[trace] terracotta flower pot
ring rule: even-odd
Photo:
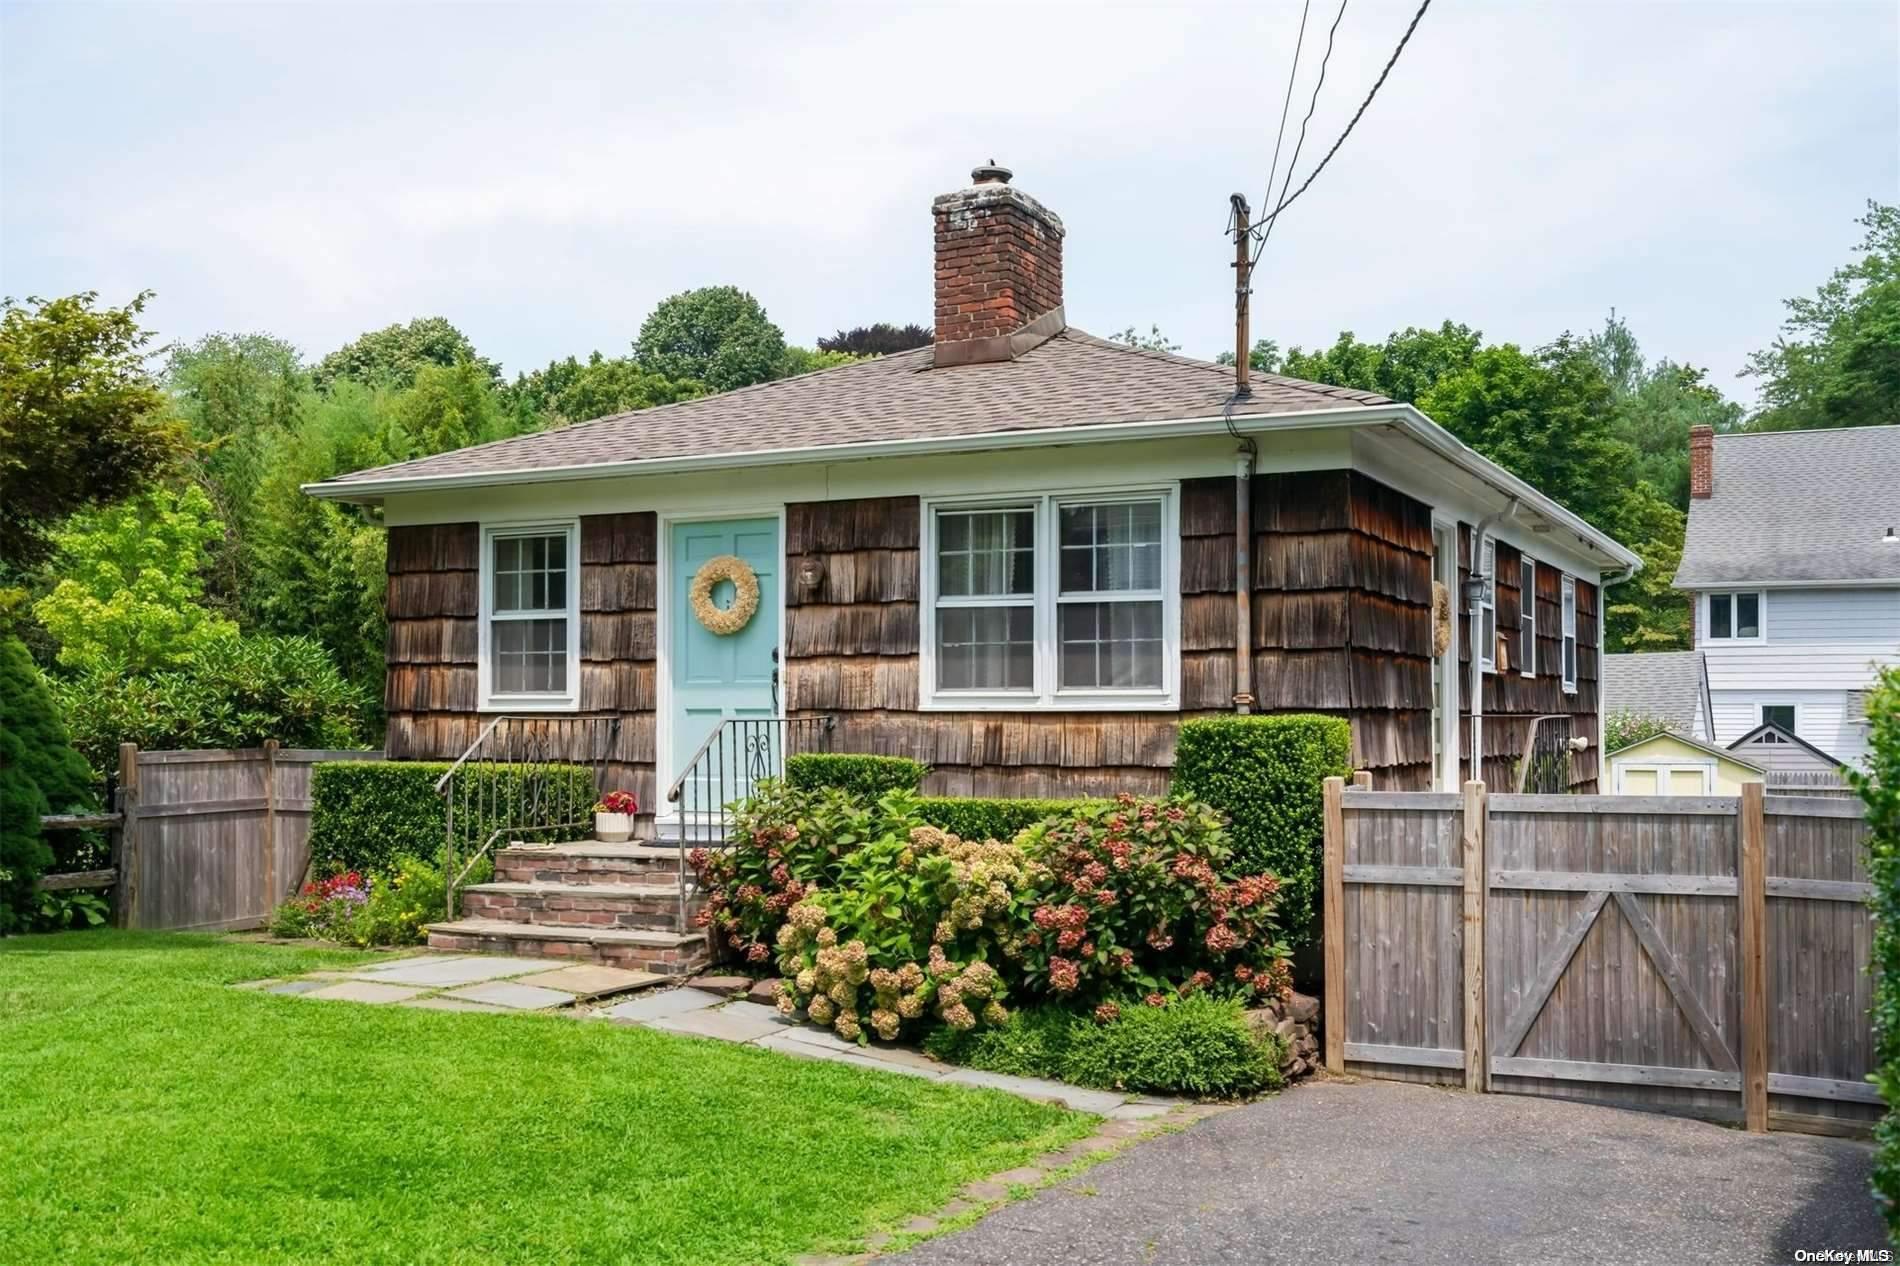
[[[624,813],[596,812],[595,817],[595,836],[598,841],[610,843],[627,842],[633,837],[633,822],[632,815]]]

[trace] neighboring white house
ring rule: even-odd
[[[1715,742],[1727,747],[1768,723],[1845,763],[1858,763],[1867,751],[1866,693],[1878,665],[1900,664],[1900,427],[1716,435],[1707,427],[1690,432],[1691,496],[1684,555],[1674,584],[1691,595],[1695,649],[1701,652],[1706,671]]]

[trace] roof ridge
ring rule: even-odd
[[[1058,337],[1074,335],[1081,341],[1118,352],[1211,371],[1225,380],[1231,372],[1233,366],[1155,349],[1144,348],[1091,334],[1070,325]],[[1396,403],[1377,393],[1262,371],[1252,371],[1264,381],[1270,381],[1330,398],[1352,399],[1364,403]]]
[[[1900,424],[1876,424],[1861,426],[1813,427],[1778,430],[1741,430],[1716,433],[1715,439],[1757,438],[1823,434],[1854,434],[1870,432],[1891,431],[1900,432]]]

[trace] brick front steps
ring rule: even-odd
[[[690,974],[710,959],[706,939],[692,923],[702,903],[688,871],[683,921],[680,896],[681,858],[678,849],[647,844],[587,841],[550,847],[508,847],[497,852],[494,880],[463,890],[460,920],[430,925],[429,944],[434,949],[487,952],[632,967],[668,975]]]
[[[673,976],[691,975],[706,961],[705,936],[700,933],[526,924],[501,920],[465,918],[457,921],[429,925],[429,948],[591,962]]]

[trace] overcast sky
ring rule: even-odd
[[[156,289],[148,319],[169,340],[218,331],[271,330],[317,357],[364,330],[426,314],[444,314],[511,373],[569,354],[623,352],[657,299],[686,287],[731,282],[750,290],[797,343],[862,322],[930,320],[929,200],[992,156],[1066,220],[1067,310],[1072,323],[1099,334],[1155,323],[1190,354],[1209,356],[1231,343],[1231,248],[1220,235],[1231,190],[1261,203],[1300,4],[981,6],[775,6],[734,4],[462,6],[0,4],[0,293],[52,295],[94,288],[113,303]],[[1598,324],[1612,306],[1627,316],[1649,353],[1705,365],[1732,394],[1751,394],[1733,375],[1775,333],[1784,297],[1809,291],[1849,255],[1865,200],[1900,197],[1900,4],[1527,2],[1438,0],[1351,140],[1275,233],[1256,284],[1255,333],[1306,346],[1451,318],[1527,345]],[[1414,5],[1355,0],[1346,10],[1295,183],[1339,133],[1401,33]],[[1314,0],[1293,117],[1303,113],[1335,0]]]

